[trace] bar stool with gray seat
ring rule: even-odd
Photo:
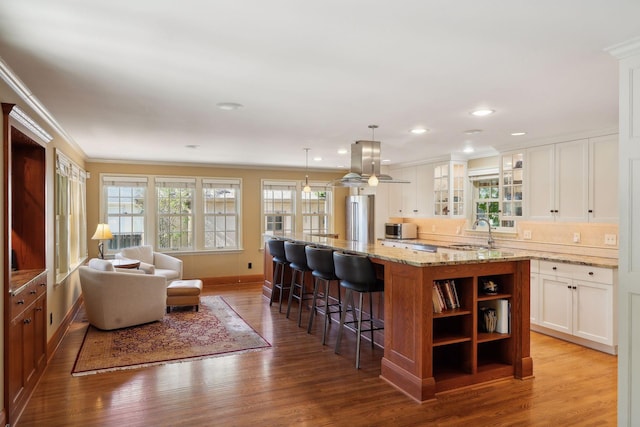
[[[306,244],[297,242],[290,242],[288,241],[284,243],[285,254],[292,272],[292,278],[291,283],[286,317],[289,318],[292,301],[295,297],[299,304],[298,311],[298,326],[302,325],[301,324],[302,306],[305,299],[309,299],[309,296],[305,296],[305,280],[306,272],[311,271],[307,263],[305,248]],[[298,277],[300,277],[300,281],[296,281]],[[299,292],[296,294],[296,289]]]
[[[282,297],[285,290],[291,290],[290,285],[286,286],[284,282],[285,268],[290,264],[286,257],[284,246],[285,242],[284,240],[274,238],[267,241],[269,251],[275,264],[273,276],[272,289],[270,301],[270,306],[272,305],[275,293],[275,289],[279,289],[279,312],[281,312],[282,304]],[[278,281],[278,274],[280,274],[280,277]]]
[[[325,345],[328,325],[331,321],[331,315],[335,313],[341,314],[341,292],[338,285],[337,303],[329,303],[331,286],[332,281],[339,285],[335,270],[333,256],[333,250],[329,248],[323,248],[309,245],[305,248],[308,266],[312,271],[314,278],[314,287],[311,311],[309,320],[308,333],[310,333],[313,325],[314,317],[318,310],[317,302],[318,298],[320,283],[322,282],[324,286],[321,297],[324,301],[324,324],[322,340],[322,345]]]
[[[374,331],[383,329],[383,326],[376,326],[373,317],[372,293],[384,291],[384,281],[377,278],[372,262],[367,256],[352,254],[348,254],[337,251],[333,253],[336,276],[340,279],[340,285],[346,289],[345,297],[341,317],[335,349],[335,353],[339,353],[344,324],[349,322],[345,322],[347,312],[350,304],[354,315],[357,310],[357,321],[353,321],[356,325],[356,369],[359,369],[360,359],[360,344],[362,332],[371,332],[371,342],[372,350],[374,347]],[[369,294],[369,318],[364,320],[362,318],[363,299],[364,294]],[[359,293],[359,305],[357,309],[354,307],[353,294],[354,291]],[[369,329],[362,330],[362,321],[371,323]]]

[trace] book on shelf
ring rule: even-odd
[[[495,332],[500,333],[510,333],[511,326],[510,317],[510,311],[511,305],[508,299],[497,299],[483,302],[483,306],[494,309],[496,314],[497,321],[495,329]]]
[[[440,313],[447,310],[458,308],[460,308],[459,298],[454,280],[441,280],[433,282],[433,294],[432,296],[434,313]]]

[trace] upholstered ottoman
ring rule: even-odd
[[[167,307],[167,313],[169,313],[172,306],[195,306],[196,311],[199,311],[200,296],[202,289],[202,281],[198,279],[194,279],[192,280],[175,280],[170,283],[167,288],[167,299],[166,303]]]

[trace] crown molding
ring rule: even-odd
[[[607,52],[616,58],[620,60],[636,55],[640,55],[640,36],[609,47],[604,49]]]

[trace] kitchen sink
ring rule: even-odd
[[[411,245],[411,249],[419,251],[431,252],[433,253],[437,252],[437,246],[415,243]]]
[[[460,250],[472,251],[487,250],[490,248],[487,246],[480,245],[466,244],[454,244],[447,246],[451,249]]]

